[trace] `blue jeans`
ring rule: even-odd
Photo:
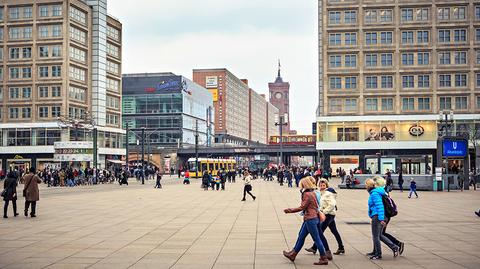
[[[311,219],[303,222],[295,245],[294,248],[295,252],[300,252],[305,242],[305,240],[308,234],[310,234],[314,242],[317,246],[319,250],[321,256],[325,256],[325,250],[319,234],[318,224],[320,223],[319,218],[314,218],[316,219]]]

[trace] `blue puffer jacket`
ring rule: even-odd
[[[382,200],[382,195],[386,195],[385,191],[383,187],[379,187],[370,191],[370,195],[368,200],[369,212],[369,217],[372,218],[376,215],[377,215],[379,221],[383,221],[385,218],[385,213],[384,206]]]

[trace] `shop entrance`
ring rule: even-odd
[[[30,169],[31,165],[31,159],[11,159],[7,160],[7,165],[9,170],[15,170],[19,171],[22,170],[25,172],[26,172]]]

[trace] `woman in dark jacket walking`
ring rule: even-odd
[[[16,202],[17,198],[17,194],[16,190],[17,186],[17,181],[15,175],[13,171],[12,171],[8,173],[7,178],[4,182],[4,191],[3,195],[4,205],[4,218],[8,218],[7,214],[8,204],[9,206],[9,201],[12,201],[13,209],[14,213],[14,217],[18,216],[17,210],[17,206]]]

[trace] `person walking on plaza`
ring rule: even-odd
[[[30,215],[32,218],[37,216],[36,215],[36,204],[39,199],[39,192],[38,183],[41,183],[41,179],[36,175],[35,176],[35,171],[36,171],[34,167],[31,167],[29,171],[30,172],[29,174],[24,176],[24,184],[23,195],[25,198],[25,204],[24,215],[28,217],[28,211],[31,204],[31,211]]]
[[[316,265],[328,265],[328,259],[322,242],[320,238],[318,226],[321,220],[325,218],[322,212],[319,212],[319,206],[317,201],[317,197],[314,191],[316,187],[314,181],[311,177],[305,177],[300,182],[300,186],[303,190],[302,195],[302,201],[300,206],[296,208],[288,208],[283,210],[286,214],[291,213],[302,212],[304,221],[300,229],[296,243],[293,249],[289,252],[283,251],[284,256],[293,262],[304,244],[307,235],[310,234],[313,240],[317,246],[320,253],[320,258],[318,262],[314,263]]]
[[[325,221],[321,222],[320,227],[321,231],[320,235],[326,251],[327,258],[330,260],[332,259],[332,255],[327,241],[323,234],[328,227],[334,236],[337,242],[338,246],[337,251],[332,254],[339,255],[345,253],[345,249],[340,235],[337,229],[335,221],[335,217],[337,209],[336,202],[336,193],[333,188],[329,188],[329,184],[328,180],[324,179],[320,179],[318,185],[321,194],[320,211],[324,213],[326,217]],[[312,247],[304,250],[311,252],[315,254],[317,249],[315,242]]]
[[[159,188],[161,189],[162,187],[161,182],[162,176],[160,171],[159,169],[156,173],[156,184],[154,188]]]
[[[382,258],[381,242],[384,242],[393,252],[394,257],[397,257],[399,253],[399,247],[382,234],[383,226],[386,226],[385,217],[385,210],[382,199],[382,196],[386,194],[384,187],[376,187],[374,180],[370,178],[365,181],[366,188],[369,193],[368,206],[368,213],[371,220],[371,225],[373,245],[373,252],[367,254],[371,260],[378,260]]]
[[[418,197],[418,195],[416,191],[416,183],[413,177],[410,180],[410,192],[408,198],[411,198],[412,193],[415,193],[417,199]]]
[[[403,186],[404,182],[403,177],[403,172],[401,168],[399,168],[398,177],[398,183],[400,191],[401,192],[403,192]]]
[[[190,175],[189,170],[187,170],[184,175],[184,179],[183,184],[190,184]]]
[[[457,176],[458,181],[458,185],[461,191],[463,192],[464,186],[465,177],[463,171],[464,170],[460,170],[460,171]]]
[[[208,170],[204,172],[202,176],[202,188],[206,191],[208,191],[208,189],[210,182],[209,184],[209,180],[210,174],[209,176],[209,172]]]
[[[247,170],[246,172],[245,170],[244,177],[244,182],[243,199],[240,201],[246,201],[246,193],[248,193],[252,198],[255,202],[256,197],[251,193],[252,189],[251,180],[252,182],[252,177]]]
[[[13,208],[14,216],[14,217],[18,216],[17,209],[17,203],[16,205],[17,197],[17,190],[16,192],[17,184],[17,180],[13,171],[10,171],[7,175],[7,177],[4,182],[4,189],[2,193],[2,195],[4,202],[4,213],[3,218],[8,218],[7,213],[9,203],[11,200]]]

